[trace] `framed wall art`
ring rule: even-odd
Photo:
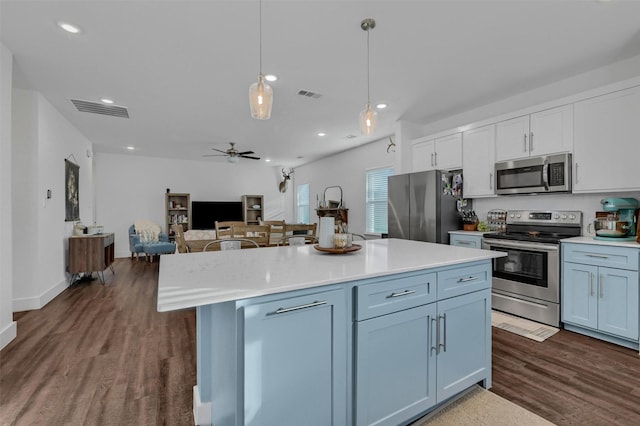
[[[79,208],[79,166],[67,159],[65,159],[65,221],[80,221]]]

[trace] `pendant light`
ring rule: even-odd
[[[251,114],[252,118],[262,120],[270,120],[273,101],[273,93],[272,89],[266,81],[262,72],[262,2],[260,0],[259,13],[260,17],[259,22],[259,70],[258,81],[250,86],[249,91],[249,95]]]
[[[362,135],[371,135],[375,132],[377,124],[377,111],[372,110],[370,102],[370,59],[369,61],[370,50],[369,46],[370,32],[375,26],[375,20],[371,18],[366,18],[361,23],[361,29],[367,32],[367,102],[364,110],[360,114],[360,127]]]

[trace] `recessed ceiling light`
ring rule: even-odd
[[[69,23],[60,21],[57,24],[60,28],[69,33],[76,34],[80,33],[82,31],[79,27]]]
[[[321,137],[326,136],[326,133],[322,132],[318,132],[317,135],[317,136]]]
[[[108,104],[113,104],[114,102],[113,100],[106,98],[102,98],[99,100],[103,103]]]
[[[387,107],[387,104],[383,103],[380,103],[376,105],[376,108],[379,109],[383,109]]]
[[[271,159],[267,158],[266,157],[265,162],[271,162]]]
[[[268,82],[273,82],[277,81],[278,77],[274,75],[270,74],[264,76],[265,80],[270,81]]]
[[[126,149],[131,151],[135,150],[135,147],[133,146],[127,146]]]

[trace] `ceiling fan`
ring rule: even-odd
[[[230,142],[231,147],[225,151],[213,148],[211,149],[222,154],[215,154],[203,155],[203,157],[218,156],[226,156],[228,162],[233,163],[238,162],[240,158],[244,158],[258,160],[261,158],[252,156],[248,155],[253,153],[253,151],[248,151],[240,152],[234,148],[235,144],[234,142]]]

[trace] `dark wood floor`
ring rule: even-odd
[[[0,424],[5,425],[192,425],[192,388],[195,383],[195,316],[193,310],[164,313],[156,312],[158,264],[119,259],[115,263],[116,274],[105,273],[107,283],[103,285],[96,281],[76,285],[66,290],[41,310],[17,314],[18,337],[0,352]],[[563,330],[544,342],[540,343],[493,328],[493,392],[559,425],[640,425],[640,358],[637,352]]]

